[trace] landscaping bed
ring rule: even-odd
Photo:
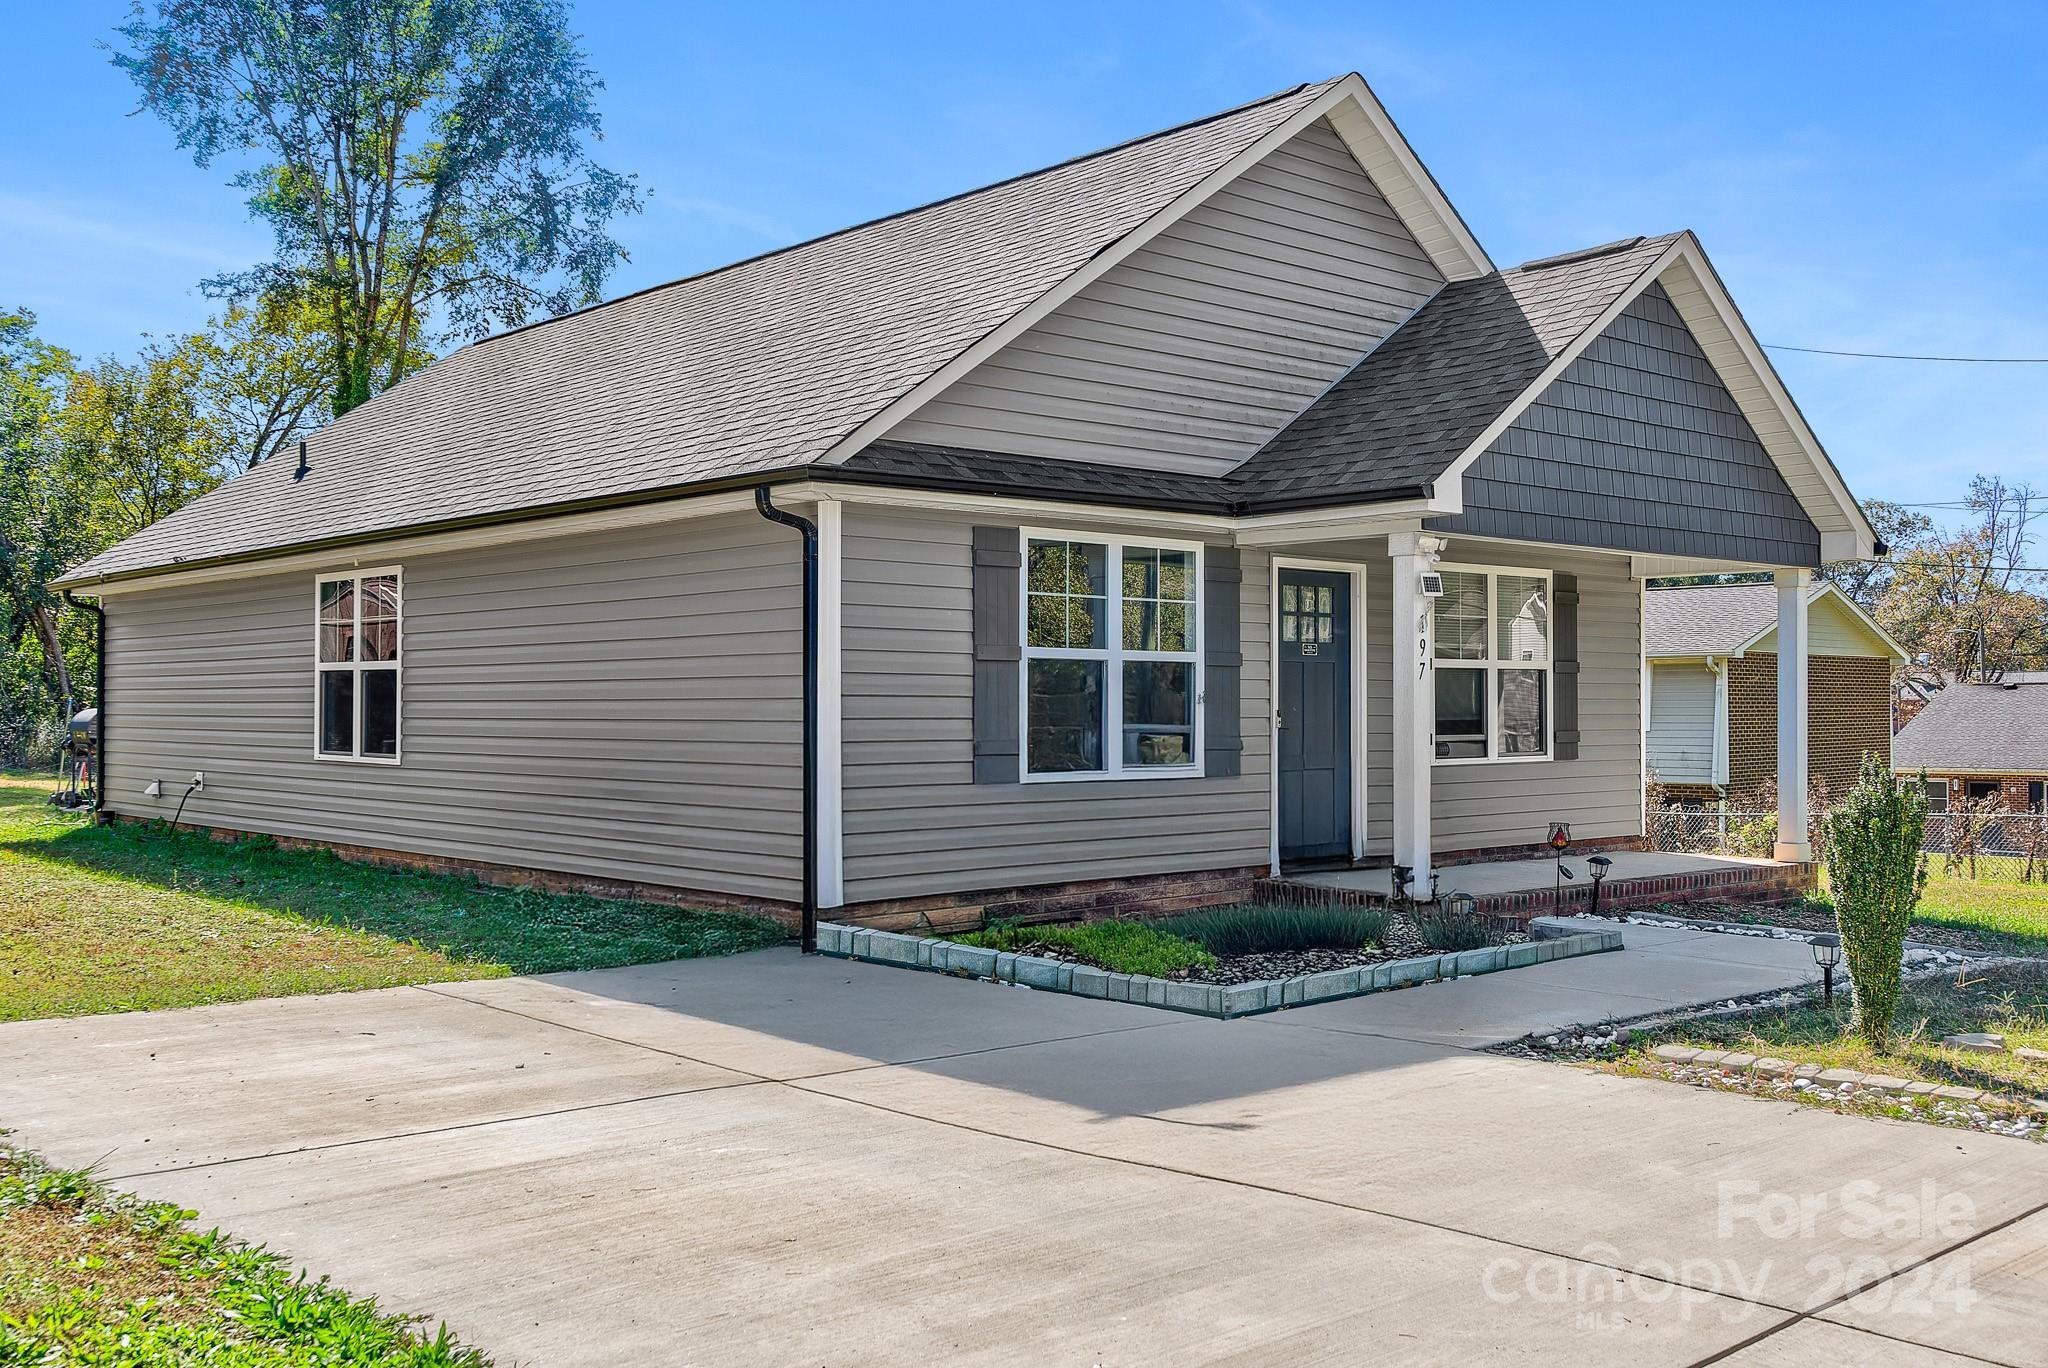
[[[1778,992],[1693,1013],[1585,1028],[1513,1042],[1498,1052],[1564,1060],[1595,1068],[1857,1114],[1933,1123],[2036,1140],[2048,1135],[2048,964],[2012,960],[1909,975],[1905,984],[1891,1051],[1879,1055],[1849,1030],[1851,1009],[1846,990],[1830,1006],[1813,990]],[[2006,1048],[1966,1048],[1943,1041],[1970,1033],[1996,1033]]]
[[[1377,907],[1246,904],[1152,919],[1122,919],[1055,925],[1000,925],[947,937],[959,943],[1036,956],[1128,974],[1141,974],[1180,981],[1235,985],[1351,969],[1441,953],[1524,942],[1527,934],[1494,919],[1456,918],[1446,912],[1418,918]]]
[[[54,1169],[35,1155],[0,1145],[0,1364],[211,1364],[407,1368],[487,1368],[487,1359],[456,1341],[445,1325],[428,1334],[418,1323],[296,1272],[280,1257],[213,1231],[201,1233],[187,1227],[195,1213],[111,1190],[83,1171]]]
[[[1532,940],[1497,921],[1424,912],[1399,920],[1382,908],[1276,905],[1239,906],[1152,920],[1114,920],[1056,925],[998,925],[949,937],[918,937],[830,923],[819,926],[819,950],[829,955],[1218,1017],[1230,1018],[1622,948],[1615,929]],[[1403,953],[1411,936],[1424,942],[1422,953]]]

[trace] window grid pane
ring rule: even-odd
[[[1483,573],[1447,571],[1443,573],[1444,593],[1435,600],[1433,615],[1436,659],[1485,660],[1487,656],[1487,576]]]
[[[1499,726],[1497,754],[1503,756],[1543,755],[1547,749],[1547,736],[1544,670],[1502,669],[1498,671],[1497,695]]]
[[[1497,658],[1503,662],[1540,662],[1549,659],[1549,611],[1546,580],[1539,577],[1504,574],[1496,578],[1498,635]]]

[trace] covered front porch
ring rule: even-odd
[[[1300,886],[1419,901],[1464,890],[1514,912],[1551,899],[1558,862],[1536,854],[1559,825],[1570,832],[1566,905],[1591,899],[1585,855],[1609,857],[1603,900],[1669,901],[1692,897],[1795,896],[1813,884],[1808,825],[1808,609],[1814,570],[1747,563],[1690,561],[1530,541],[1440,534],[1412,526],[1375,536],[1292,544],[1270,543],[1275,775],[1273,875]],[[1766,572],[1775,578],[1780,658],[1777,721],[1779,839],[1767,861],[1642,852],[1647,694],[1641,630],[1644,584],[1657,575]]]

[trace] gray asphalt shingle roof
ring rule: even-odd
[[[1446,285],[1406,322],[1229,478],[1243,496],[1267,508],[1300,501],[1337,502],[1399,496],[1423,491],[1672,244],[1677,235],[1629,240]]]
[[[1771,582],[1648,589],[1644,597],[1644,649],[1647,656],[1725,655],[1734,652],[1758,634],[1775,626],[1777,614],[1776,586]],[[1809,602],[1826,590],[1824,586],[1816,586]]]
[[[295,482],[293,460],[267,462],[74,570],[87,578],[567,505],[799,467],[812,460],[1334,85],[1323,81],[1044,170],[461,348],[311,437],[309,476]]]
[[[2005,684],[1953,683],[1933,693],[1919,713],[1898,733],[1893,742],[1894,767],[1902,771],[1927,770],[1935,774],[1972,771],[2022,775],[2048,775],[2048,681]]]

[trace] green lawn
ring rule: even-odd
[[[131,1368],[161,1364],[267,1365],[276,1368],[488,1368],[486,1359],[456,1342],[444,1325],[433,1333],[326,1284],[306,1280],[275,1254],[186,1226],[195,1213],[111,1191],[82,1171],[54,1170],[34,1155],[0,1146],[0,1364]]]
[[[1925,924],[1975,932],[2021,953],[2048,954],[2048,884],[1979,879],[1943,875],[1937,860],[1914,920]]]
[[[1648,1051],[1660,1043],[1728,1050],[1819,1065],[2030,1097],[2048,1094],[2048,1065],[2022,1060],[2012,1054],[1982,1054],[1940,1047],[1940,1039],[1949,1034],[1988,1031],[2006,1035],[2008,1047],[2048,1048],[2048,965],[2016,965],[1906,983],[1891,1053],[1880,1055],[1849,1033],[1850,1001],[1845,984],[1832,1007],[1823,1007],[1817,997],[1784,1007],[1676,1023],[1637,1035],[1624,1062],[1649,1065]]]
[[[322,851],[286,850],[261,837],[231,843],[137,824],[102,826],[47,806],[48,777],[0,775],[0,1021],[179,1006],[282,995],[630,964],[739,951],[777,943],[785,934],[766,918],[495,887],[460,878],[350,864]]]

